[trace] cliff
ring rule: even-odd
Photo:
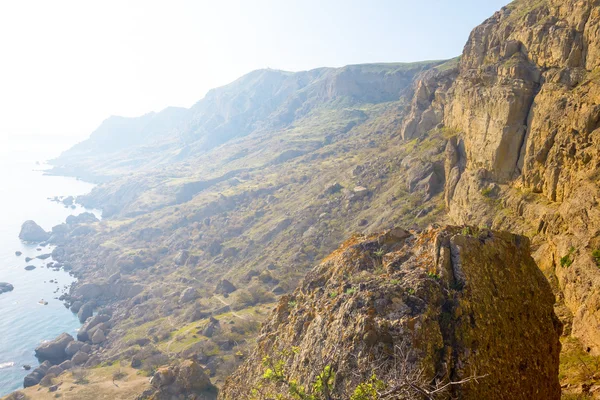
[[[550,286],[530,256],[529,242],[525,237],[473,228],[431,228],[420,235],[397,229],[380,234],[353,237],[315,268],[293,294],[281,298],[277,307],[261,332],[256,349],[240,369],[228,379],[221,394],[224,399],[252,398],[251,393],[266,398],[293,398],[293,385],[317,399],[359,399],[359,393],[376,382],[378,396],[363,398],[426,398],[424,391],[432,392],[450,382],[467,381],[436,394],[435,398],[486,399],[559,399],[558,368],[561,326],[553,312],[554,299]],[[315,386],[324,372],[328,375],[327,396]]]
[[[536,260],[555,284],[561,298],[561,314],[566,322],[573,319],[572,333],[596,354],[600,353],[600,337],[597,333],[600,270],[593,254],[600,244],[598,236],[600,219],[596,202],[600,195],[597,172],[600,165],[600,90],[597,71],[600,64],[598,48],[600,23],[598,4],[594,1],[515,1],[479,26],[472,33],[457,67],[451,73],[424,76],[418,79],[409,117],[402,130],[403,137],[424,136],[431,126],[442,124],[456,135],[447,145],[445,167],[446,178],[445,199],[452,221],[513,230],[533,237]],[[454,79],[448,84],[448,74]]]

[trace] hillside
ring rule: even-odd
[[[551,373],[542,385],[555,391],[540,398],[557,398],[555,377],[560,380],[564,396],[599,396],[600,337],[598,333],[600,272],[600,182],[600,5],[590,0],[516,0],[474,29],[460,58],[444,62],[362,65],[294,73],[270,70],[254,71],[227,86],[213,90],[189,110],[171,110],[134,119],[111,118],[89,138],[54,161],[57,172],[108,181],[77,201],[103,210],[104,220],[67,231],[56,239],[56,256],[80,278],[67,303],[85,302],[108,317],[105,341],[95,349],[95,360],[88,367],[108,362],[136,366],[141,374],[175,375],[159,367],[192,358],[205,367],[213,383],[220,387],[238,366],[244,364],[230,379],[222,396],[233,398],[232,382],[257,382],[261,372],[256,362],[270,353],[269,335],[281,334],[281,344],[304,347],[301,354],[335,345],[333,336],[323,336],[323,343],[312,343],[305,333],[312,327],[295,312],[315,310],[322,321],[338,318],[331,307],[346,298],[366,302],[360,284],[393,297],[409,290],[404,275],[377,273],[363,277],[351,268],[351,260],[333,262],[342,275],[332,278],[323,271],[333,264],[327,261],[308,272],[356,231],[368,236],[400,225],[411,229],[414,236],[431,224],[459,224],[528,236],[533,262],[528,256],[513,264],[528,267],[518,282],[539,277],[534,261],[551,285],[540,290],[535,305],[543,308],[553,302],[549,290],[557,297],[553,308],[563,325],[560,367],[545,359]],[[527,348],[533,342],[553,352],[559,348],[548,324],[546,333],[534,336],[525,316],[515,328],[524,330],[517,343],[495,342],[489,345]],[[440,294],[423,300],[432,312],[439,312],[437,299],[448,296],[446,283],[421,274],[419,284]],[[317,297],[315,285],[358,290],[338,299]],[[315,377],[300,374],[298,355],[288,354],[284,362],[303,386],[313,382]],[[475,227],[456,235],[474,246],[471,254],[490,250],[483,237],[475,247]],[[512,289],[480,277],[475,286],[504,296]],[[535,387],[525,385],[509,398],[533,398]],[[495,233],[498,248],[521,240]],[[498,305],[487,302],[479,321],[492,320],[486,313]],[[422,355],[419,359],[439,373],[441,366]],[[359,307],[348,314],[357,321],[365,319]],[[388,279],[398,280],[398,290],[385,286]],[[277,321],[283,309],[294,320]],[[468,354],[480,345],[472,343],[463,350]],[[114,147],[101,145],[123,136]],[[525,376],[528,366],[515,361]],[[392,344],[403,337],[394,333]],[[286,310],[292,301],[297,311]],[[498,357],[510,359],[498,349]]]

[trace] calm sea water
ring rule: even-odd
[[[47,230],[65,220],[67,216],[85,211],[79,207],[74,210],[48,200],[48,197],[85,194],[90,191],[94,185],[66,177],[44,176],[42,170],[45,166],[36,164],[55,156],[73,144],[73,140],[53,137],[41,138],[24,138],[8,140],[0,135],[0,282],[8,282],[14,286],[14,290],[0,295],[0,397],[22,387],[23,378],[28,373],[21,367],[27,363],[33,367],[39,364],[34,356],[34,348],[45,340],[49,340],[64,332],[75,334],[80,324],[75,316],[57,299],[73,281],[72,277],[63,271],[57,272],[41,267],[52,260],[36,260],[26,263],[24,258],[51,252],[51,246],[40,251],[36,250],[38,246],[24,244],[18,238],[21,224],[30,218]],[[24,267],[30,264],[38,266],[34,271],[25,271]],[[14,251],[20,251],[24,254],[18,258]],[[49,303],[45,306],[38,302],[43,299]]]

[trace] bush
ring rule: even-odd
[[[595,262],[598,267],[600,267],[600,249],[597,249],[592,252],[592,257],[593,257]]]

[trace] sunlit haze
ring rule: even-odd
[[[345,1],[267,1],[98,1],[3,1],[0,5],[0,136],[53,134],[85,137],[104,119],[111,115],[136,116],[172,105],[188,107],[203,97],[207,90],[227,83],[252,70],[266,67],[293,71],[358,63],[411,61],[454,57],[460,53],[471,29],[509,1],[505,0],[484,1],[475,0],[415,2],[411,0]]]

